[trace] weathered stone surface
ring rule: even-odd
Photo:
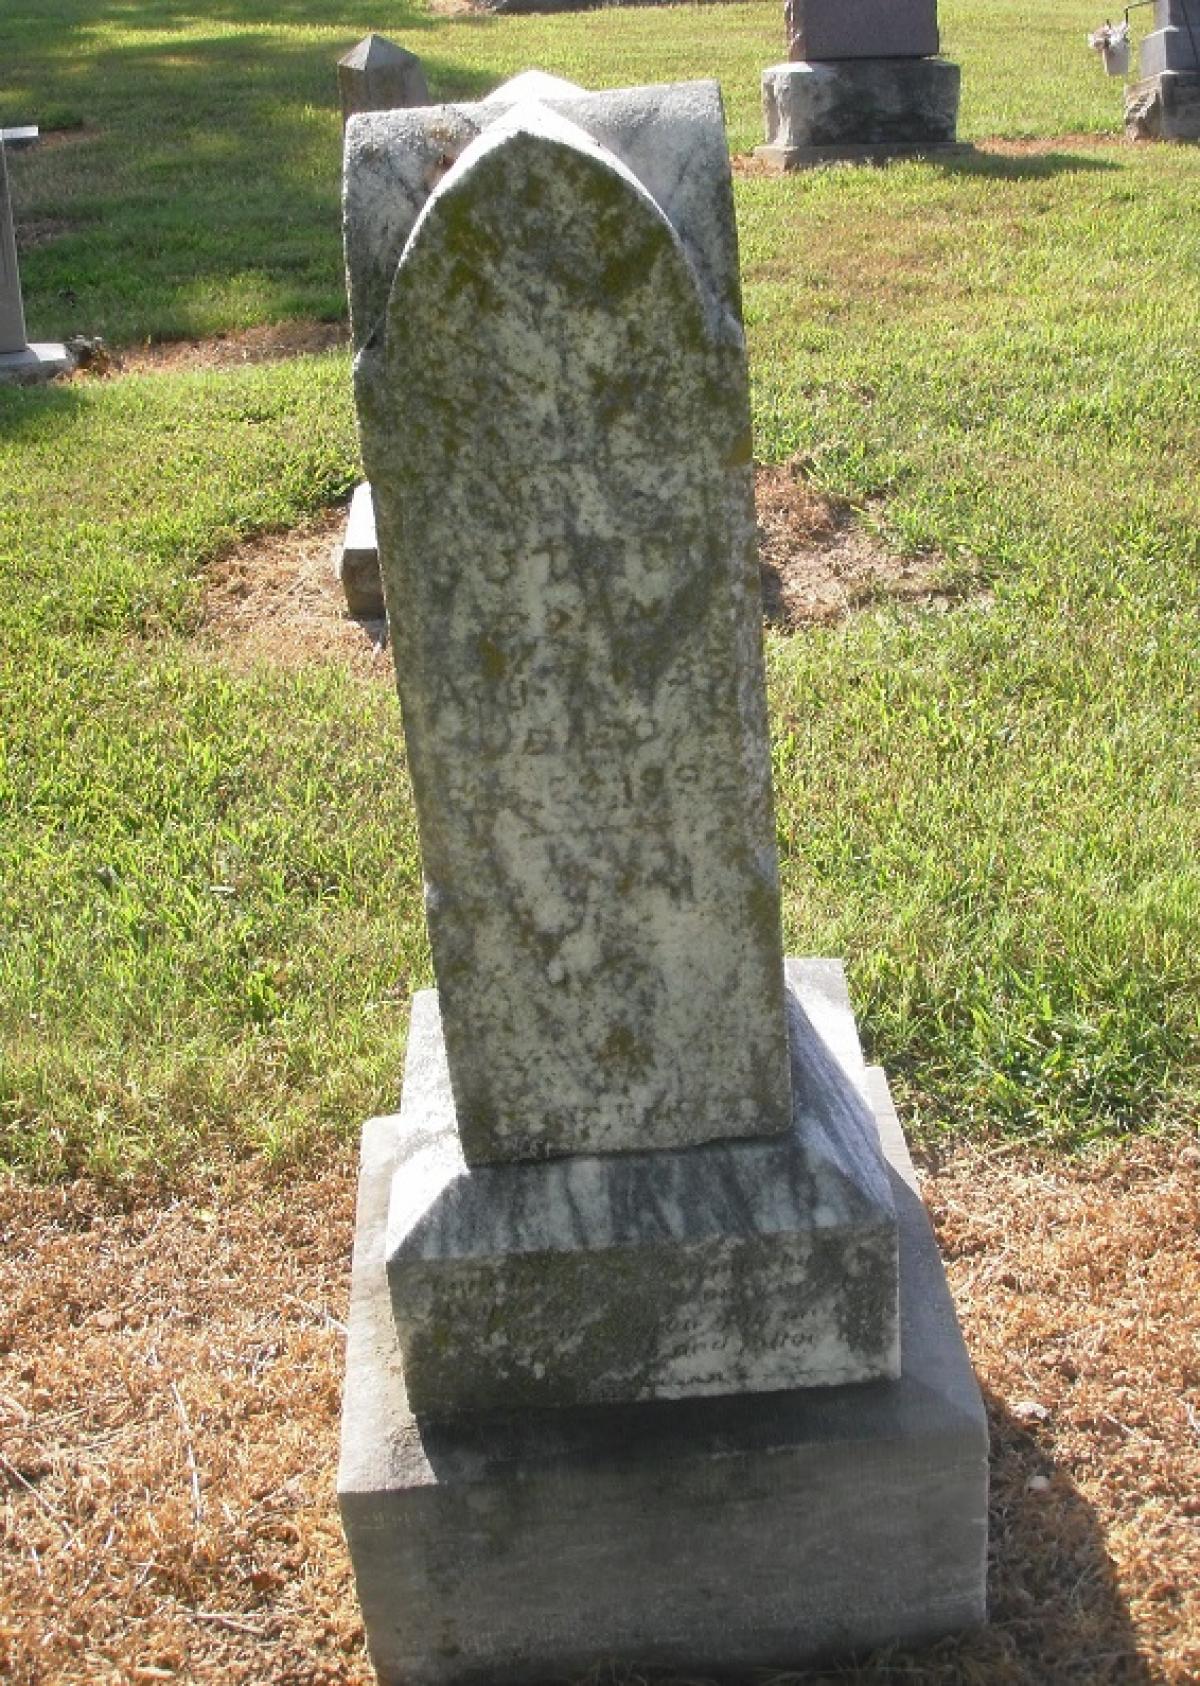
[[[1127,136],[1136,140],[1147,139],[1189,141],[1200,139],[1200,75],[1167,72],[1129,85],[1126,90],[1124,116]]]
[[[871,1070],[865,1083],[888,1155],[899,1218],[903,1324],[901,1377],[873,1385],[570,1410],[478,1414],[439,1421],[419,1417],[409,1405],[383,1265],[385,1220],[399,1149],[397,1119],[372,1120],[365,1133],[347,1363],[339,1495],[374,1662],[386,1686],[528,1686],[537,1680],[582,1678],[598,1660],[623,1659],[701,1674],[791,1667],[831,1652],[936,1636],[983,1620],[986,1546],[987,1434],[984,1412],[882,1074]]]
[[[586,92],[580,85],[536,69],[530,69],[508,79],[484,98],[483,104],[510,106],[526,99],[551,100],[571,99]]]
[[[762,72],[762,93],[767,144],[758,154],[783,165],[837,155],[866,156],[865,147],[915,151],[955,144],[960,82],[959,66],[941,60],[865,59],[830,63],[792,63],[773,66]]]
[[[397,265],[384,328],[375,278],[359,289],[358,314],[374,321],[355,366],[363,456],[373,492],[427,883],[427,911],[462,1148],[469,1163],[661,1148],[785,1132],[791,1113],[758,594],[745,353],[736,306],[736,251],[718,96],[703,87],[673,102],[686,112],[701,102],[719,177],[703,189],[725,226],[700,226],[684,123],[654,164],[683,213],[678,227],[644,181],[593,136],[616,102],[576,95],[562,101],[573,122],[543,106],[519,105],[490,123],[483,107],[461,120],[483,130],[428,196]],[[447,107],[404,131],[449,147],[460,113]],[[378,128],[359,118],[350,126],[349,172]]]
[[[344,122],[355,113],[385,111],[399,108],[428,106],[429,102],[428,86],[418,57],[382,35],[370,33],[338,61],[337,76]]]
[[[62,343],[40,342],[28,343],[8,181],[5,142],[0,139],[0,385],[34,385],[70,371],[74,364],[73,356]]]
[[[1154,28],[1144,36],[1138,50],[1139,79],[1144,81],[1167,72],[1181,72],[1199,75],[1200,69],[1200,0],[1156,0],[1154,12]]]
[[[0,141],[0,356],[21,354],[27,350],[27,337],[15,240],[15,233],[9,188],[4,143]]]
[[[0,385],[37,385],[71,372],[75,365],[75,361],[68,347],[59,342],[33,342],[18,352],[0,354]]]
[[[786,13],[790,59],[809,61],[897,57],[920,57],[936,55],[940,48],[936,0],[787,0]]]
[[[860,1091],[865,1074],[840,966],[789,962],[793,1129],[783,1138],[715,1143],[681,1151],[590,1156],[522,1164],[467,1166],[456,1129],[434,990],[414,999],[386,1250],[395,1321],[401,1338],[410,1402],[418,1414],[528,1406],[554,1406],[832,1385],[896,1375],[899,1364],[895,1216],[873,1116]]]
[[[385,612],[382,582],[380,574],[373,501],[369,483],[363,482],[356,487],[352,497],[342,542],[335,548],[334,566],[335,575],[344,592],[348,611],[353,617],[382,618]]]
[[[382,355],[387,304],[401,253],[434,186],[473,141],[534,91],[539,103],[560,112],[624,164],[657,203],[674,228],[716,314],[726,322],[731,355],[744,357],[737,252],[730,172],[719,89],[713,81],[588,93],[539,72],[526,72],[501,85],[483,102],[358,116],[348,123],[345,142],[344,211],[347,275],[353,340],[362,362],[357,385],[373,378],[372,365]]]

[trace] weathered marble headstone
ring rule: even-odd
[[[1200,0],[1155,0],[1153,28],[1142,40],[1139,49],[1138,80],[1127,86],[1125,96],[1125,119],[1127,132],[1133,139],[1200,140]]]
[[[352,114],[429,105],[429,93],[419,57],[387,38],[374,32],[366,36],[338,61],[337,74],[344,123]]]
[[[41,342],[30,345],[27,336],[7,171],[5,139],[0,133],[0,384],[37,384],[69,371],[72,366],[72,357],[63,344]]]
[[[539,1680],[614,1655],[716,1667],[795,1662],[824,1648],[956,1626],[981,1615],[986,1440],[981,1409],[928,1234],[881,1145],[887,1090],[865,1070],[838,966],[783,961],[757,582],[748,393],[729,164],[715,84],[586,93],[527,80],[481,104],[355,118],[346,131],[346,233],[362,452],[371,485],[421,843],[437,990],[415,997],[400,1113],[367,1126],[339,1490],[373,1657],[385,1681]],[[899,1325],[901,1268],[922,1277],[906,1340]],[[877,1579],[870,1611],[844,1612],[860,1576]]]
[[[956,138],[960,68],[936,57],[939,47],[936,0],[788,0],[785,11],[790,61],[763,71],[762,87],[766,143],[756,155],[778,168],[791,169],[838,161],[872,162],[903,156],[943,155],[959,148]]]

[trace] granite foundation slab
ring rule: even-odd
[[[1169,72],[1130,84],[1126,89],[1124,115],[1127,136],[1136,140],[1193,141],[1200,138],[1200,74]]]
[[[978,1624],[985,1616],[987,1434],[984,1410],[883,1075],[872,1069],[863,1078],[884,1143],[899,1221],[903,1365],[899,1379],[845,1387],[573,1409],[471,1414],[440,1421],[416,1415],[409,1406],[383,1262],[386,1215],[398,1148],[396,1118],[372,1120],[364,1133],[338,1492],[373,1661],[384,1686],[519,1686],[578,1677],[599,1662],[614,1660],[708,1674],[791,1667],[893,1641],[918,1642]]]
[[[342,589],[349,614],[359,618],[381,618],[386,615],[372,495],[369,483],[363,482],[356,487],[352,497],[342,542],[334,548],[334,574]]]
[[[74,367],[74,359],[66,346],[60,343],[39,343],[30,344],[15,352],[0,353],[0,385],[34,385],[46,382],[71,372]]]
[[[762,72],[762,93],[766,144],[755,155],[783,168],[838,159],[925,154],[956,145],[960,81],[960,67],[945,60],[864,59],[825,63],[804,62],[776,65]]]
[[[423,1412],[571,1405],[832,1385],[897,1375],[899,1364],[896,1218],[875,1120],[861,1089],[865,1072],[841,968],[835,962],[790,962],[786,968],[793,1110],[791,1131],[776,1138],[724,1140],[688,1149],[471,1166],[460,1139],[435,991],[421,991],[413,1004],[386,1244],[386,1265],[413,1408]]]

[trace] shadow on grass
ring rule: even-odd
[[[79,410],[83,402],[80,388],[68,382],[53,382],[31,386],[0,386],[0,441],[25,444],[54,443],[65,419]]]
[[[12,173],[17,224],[62,220],[75,226],[61,238],[30,250],[22,268],[28,317],[43,338],[101,334],[115,346],[142,339],[193,337],[227,327],[299,316],[341,320],[345,313],[340,224],[341,126],[335,75],[336,55],[353,42],[215,34],[199,39],[153,39],[94,54],[84,74],[67,60],[54,73],[57,93],[75,100],[96,137],[95,145],[30,153]],[[500,78],[435,57],[423,59],[434,100],[479,98]]]
[[[1017,154],[992,152],[975,149],[958,155],[931,159],[946,175],[983,177],[1009,181],[1029,181],[1052,178],[1060,174],[1113,172],[1122,170],[1121,162],[1081,152],[1054,152]]]

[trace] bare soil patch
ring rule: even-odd
[[[1065,134],[1056,136],[1019,139],[992,137],[977,143],[980,152],[1005,156],[1041,156],[1066,152],[1097,150],[1118,146],[1131,146],[1135,144],[1122,131],[1108,133]]]
[[[292,667],[323,661],[346,661],[359,673],[391,681],[384,620],[351,619],[333,569],[333,550],[343,531],[346,511],[339,507],[295,531],[255,536],[206,568],[200,640],[230,660],[243,665],[270,663]],[[928,607],[948,607],[954,595],[935,584],[940,564],[936,557],[896,557],[863,527],[849,506],[828,498],[807,483],[795,465],[760,465],[755,474],[765,619],[783,629],[833,621],[889,597]]]
[[[120,1206],[83,1183],[47,1190],[0,1184],[0,1672],[16,1686],[157,1681],[369,1686],[369,1672],[333,1492],[355,1174],[348,1151],[318,1173],[277,1180],[246,1166],[175,1201],[149,1192]],[[836,1679],[949,1686],[1194,1684],[1200,1667],[1200,1147],[1183,1138],[1127,1144],[1088,1164],[1041,1161],[1018,1149],[958,1150],[926,1176],[925,1188],[993,1422],[991,1622],[987,1630],[919,1651],[879,1655]]]
[[[864,526],[850,505],[825,495],[806,481],[798,463],[758,466],[756,473],[756,500],[765,619],[771,624],[790,630],[806,623],[835,621],[883,599],[900,599],[927,607],[947,607],[954,596],[936,583],[943,566],[937,556],[896,556]]]
[[[71,232],[77,225],[65,219],[45,217],[26,219],[15,225],[15,236],[18,254],[23,255],[33,250],[47,245]]]
[[[146,372],[229,369],[327,351],[350,344],[347,324],[300,320],[274,324],[264,324],[203,339],[153,343],[111,351],[105,374],[138,374]]]
[[[293,668],[314,662],[334,660],[348,663],[356,672],[389,680],[393,677],[386,641],[385,621],[353,619],[347,614],[344,595],[334,575],[333,553],[345,529],[346,508],[336,508],[299,530],[256,536],[206,568],[200,640],[238,665],[274,664]]]
[[[94,141],[102,131],[94,125],[80,124],[70,128],[50,130],[41,130],[35,148],[39,150],[56,150]]]

